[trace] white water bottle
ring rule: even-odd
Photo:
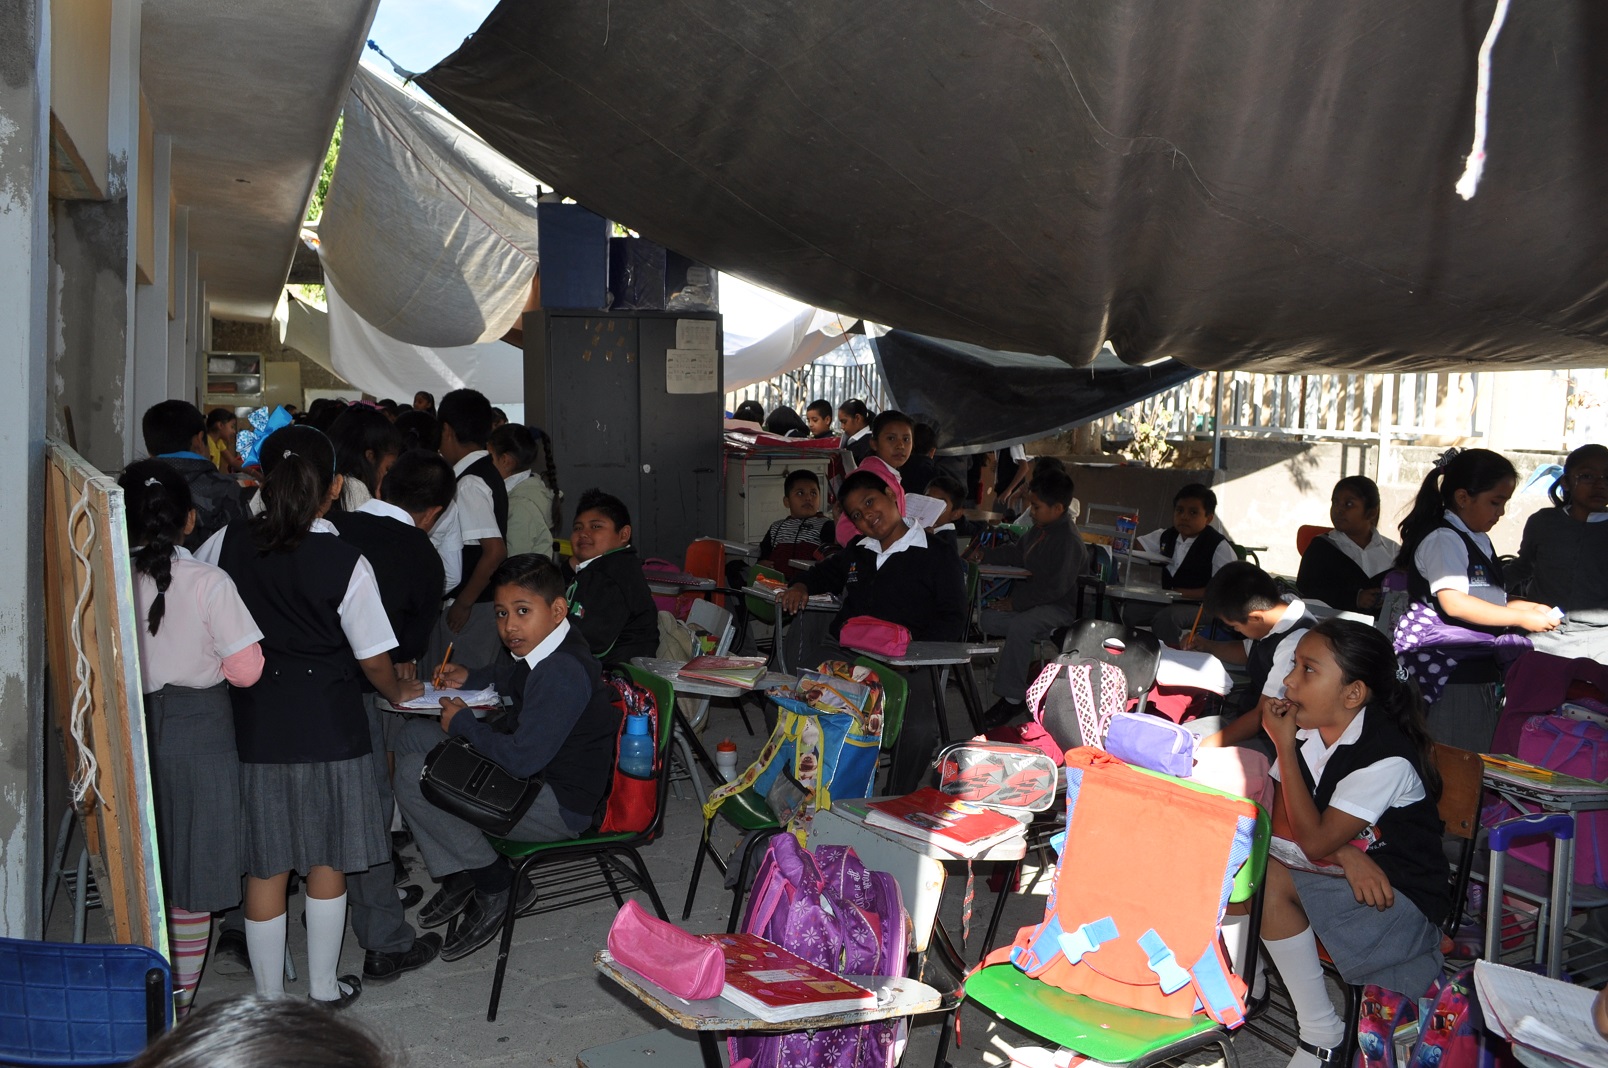
[[[736,778],[737,770],[737,747],[728,737],[716,747],[715,758],[716,769],[725,781],[730,782]]]

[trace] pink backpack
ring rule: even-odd
[[[1515,753],[1522,761],[1568,775],[1600,783],[1608,781],[1608,730],[1592,722],[1551,715],[1531,717],[1524,725]],[[1580,812],[1576,817],[1574,883],[1608,889],[1608,811]],[[1543,838],[1510,848],[1508,855],[1538,868],[1551,871],[1551,840]],[[1537,810],[1532,804],[1518,807],[1504,800],[1484,808],[1481,821],[1488,828],[1501,820]]]
[[[653,596],[656,610],[669,613],[677,619],[685,620],[690,603],[684,604],[677,594],[664,594],[655,592]],[[660,558],[648,558],[642,561],[642,570],[651,582],[653,572],[678,574],[682,573],[682,568],[673,562]]]
[[[1083,745],[1102,746],[1111,717],[1125,709],[1127,702],[1127,680],[1121,669],[1103,661],[1059,658],[1047,665],[1029,687],[1026,696],[1033,721],[1020,727],[1006,728],[1017,736],[1007,738],[988,737],[1003,741],[1015,741],[1041,749],[1060,765],[1065,751]]]

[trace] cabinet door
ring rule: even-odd
[[[545,388],[545,427],[554,442],[554,454],[560,486],[565,495],[564,524],[573,521],[575,503],[585,490],[595,487],[619,497],[634,514],[639,510],[639,399],[636,321],[624,316],[551,314],[546,315],[545,350],[537,360],[527,360],[527,374],[542,374]],[[557,536],[568,537],[567,525]]]
[[[649,554],[681,562],[687,546],[698,537],[722,534],[720,487],[720,469],[724,398],[718,379],[712,392],[693,394],[668,393],[666,352],[676,347],[677,315],[643,315],[638,320],[641,361],[641,512],[639,546]],[[718,316],[706,313],[679,317],[718,321]],[[716,351],[721,343],[717,324]]]

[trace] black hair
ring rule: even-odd
[[[193,505],[192,495],[187,482],[179,472],[162,460],[149,459],[130,464],[117,481],[124,494],[132,562],[135,572],[151,577],[158,591],[148,613],[148,632],[156,635],[165,612],[165,594],[171,583],[171,566],[174,548],[183,543],[183,528]]]
[[[427,403],[429,412],[434,413],[436,406],[435,399],[432,393],[422,390],[415,392],[414,399],[415,403],[420,397],[424,398]]]
[[[912,440],[913,455],[926,457],[936,449],[937,441],[937,430],[931,425],[924,422],[919,422],[914,425]]]
[[[1070,508],[1074,494],[1074,483],[1072,477],[1062,468],[1053,467],[1041,469],[1036,466],[1028,487],[1030,493],[1044,503]]]
[[[393,409],[397,407],[395,400],[391,398],[383,398],[375,402],[378,406],[384,409]]]
[[[567,587],[565,579],[559,568],[548,556],[537,553],[525,553],[508,558],[494,571],[489,580],[489,586],[494,590],[499,587],[510,585],[517,586],[535,593],[543,600],[549,603],[565,595]]]
[[[1062,459],[1056,456],[1046,455],[1032,458],[1032,469],[1035,476],[1039,473],[1051,470],[1056,470],[1069,473],[1065,463]]]
[[[344,415],[348,406],[342,401],[332,398],[319,398],[310,405],[304,417],[298,417],[297,421],[311,426],[327,434],[337,419]]]
[[[577,521],[583,513],[590,511],[598,511],[612,522],[618,531],[632,524],[629,512],[623,501],[597,488],[592,488],[583,492],[576,506],[575,515]]]
[[[354,404],[333,421],[327,433],[335,450],[337,471],[348,479],[357,479],[369,489],[371,496],[379,492],[377,473],[378,464],[382,457],[400,455],[404,446],[404,436],[380,410]]]
[[[442,425],[451,427],[460,444],[484,446],[491,432],[492,416],[492,407],[488,399],[478,391],[470,389],[458,389],[445,394],[436,411],[437,418]]]
[[[389,1068],[397,1062],[376,1037],[347,1017],[310,1000],[249,994],[227,998],[195,1009],[185,1020],[153,1042],[131,1063],[130,1068],[376,1068]]]
[[[422,449],[410,449],[401,453],[387,473],[377,495],[382,500],[410,513],[422,513],[437,505],[444,509],[452,502],[456,488],[456,479],[450,464],[436,452]]]
[[[543,458],[543,468],[541,476],[552,494],[551,517],[551,530],[560,530],[562,525],[562,495],[559,489],[553,443],[551,437],[539,427],[528,424],[528,429],[539,448]]]
[[[403,435],[404,451],[419,448],[438,451],[440,443],[440,423],[430,412],[416,409],[407,409],[400,412],[393,426]]]
[[[817,399],[810,402],[806,408],[806,413],[812,413],[825,418],[829,423],[833,415],[833,409],[830,402],[824,399]]]
[[[1258,566],[1245,561],[1234,561],[1223,565],[1211,578],[1204,590],[1204,615],[1231,623],[1245,622],[1252,612],[1266,611],[1282,604],[1276,581]]]
[[[747,400],[740,403],[734,412],[733,419],[763,424],[765,416],[764,407],[755,400]]]
[[[780,436],[792,436],[809,437],[810,431],[804,419],[791,407],[783,405],[772,410],[762,424],[767,432]]]
[[[1175,506],[1183,500],[1195,500],[1200,502],[1208,516],[1215,516],[1218,501],[1215,493],[1202,483],[1191,483],[1184,486],[1176,492],[1173,501]]]
[[[967,499],[967,493],[963,484],[952,475],[945,472],[940,472],[932,477],[928,482],[924,491],[928,496],[935,489],[949,497],[954,505],[961,506]]]
[[[211,432],[224,425],[237,419],[235,412],[231,409],[219,407],[211,410],[206,417],[206,430]]]
[[[502,425],[506,425],[509,421],[508,417],[504,409],[494,406],[491,410],[492,415],[493,431]]]
[[[1400,675],[1398,659],[1390,640],[1370,625],[1337,617],[1321,621],[1308,632],[1321,638],[1328,644],[1345,684],[1360,680],[1369,692],[1369,705],[1385,714],[1418,751],[1420,778],[1431,801],[1438,802],[1442,785],[1435,758],[1434,742],[1427,729],[1422,702],[1417,689]]]
[[[505,423],[493,431],[487,442],[488,451],[500,456],[512,456],[517,470],[528,470],[535,457],[536,451],[536,440],[527,427],[520,424]]]
[[[1608,447],[1594,443],[1588,443],[1572,451],[1565,460],[1563,473],[1548,490],[1549,499],[1558,507],[1567,507],[1570,503],[1568,491],[1564,484],[1568,477],[1578,465],[1587,462],[1608,460]]]
[[[262,488],[263,513],[252,520],[254,541],[260,553],[293,551],[300,543],[328,497],[335,473],[335,453],[329,437],[312,426],[292,425],[275,430],[262,444],[260,455],[265,477]]]
[[[789,496],[795,485],[800,482],[807,481],[815,484],[819,488],[820,480],[816,472],[807,468],[797,468],[787,473],[784,482],[784,497]]]
[[[915,425],[914,420],[902,412],[895,409],[887,409],[876,415],[871,425],[871,429],[873,438],[879,437],[884,429],[890,425],[903,424],[911,428],[913,437]]]
[[[1455,493],[1461,489],[1473,497],[1488,491],[1507,479],[1517,479],[1517,472],[1509,460],[1495,451],[1475,448],[1463,450],[1444,463],[1436,466],[1426,474],[1409,513],[1399,524],[1402,544],[1396,563],[1398,567],[1411,569],[1414,554],[1426,536],[1440,525],[1445,511],[1455,510]]]
[[[890,484],[878,473],[867,470],[857,470],[849,475],[844,481],[838,491],[838,501],[843,502],[851,492],[872,490],[892,497]]]
[[[1377,513],[1381,505],[1381,499],[1379,489],[1373,479],[1363,475],[1353,475],[1338,479],[1331,492],[1331,499],[1342,492],[1348,491],[1356,495],[1364,505],[1365,512]]]
[[[843,402],[838,409],[840,415],[847,415],[853,418],[863,419],[869,424],[873,417],[871,411],[861,399],[853,398]]]
[[[196,435],[205,433],[206,419],[196,406],[184,400],[163,400],[147,409],[142,418],[142,433],[148,454],[154,456],[191,450]]]

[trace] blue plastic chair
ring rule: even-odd
[[[166,1031],[172,1021],[172,988],[169,964],[158,952],[140,945],[59,943],[0,938],[0,1062],[29,1066],[102,1065],[124,1063],[138,1056],[151,1040]]]

